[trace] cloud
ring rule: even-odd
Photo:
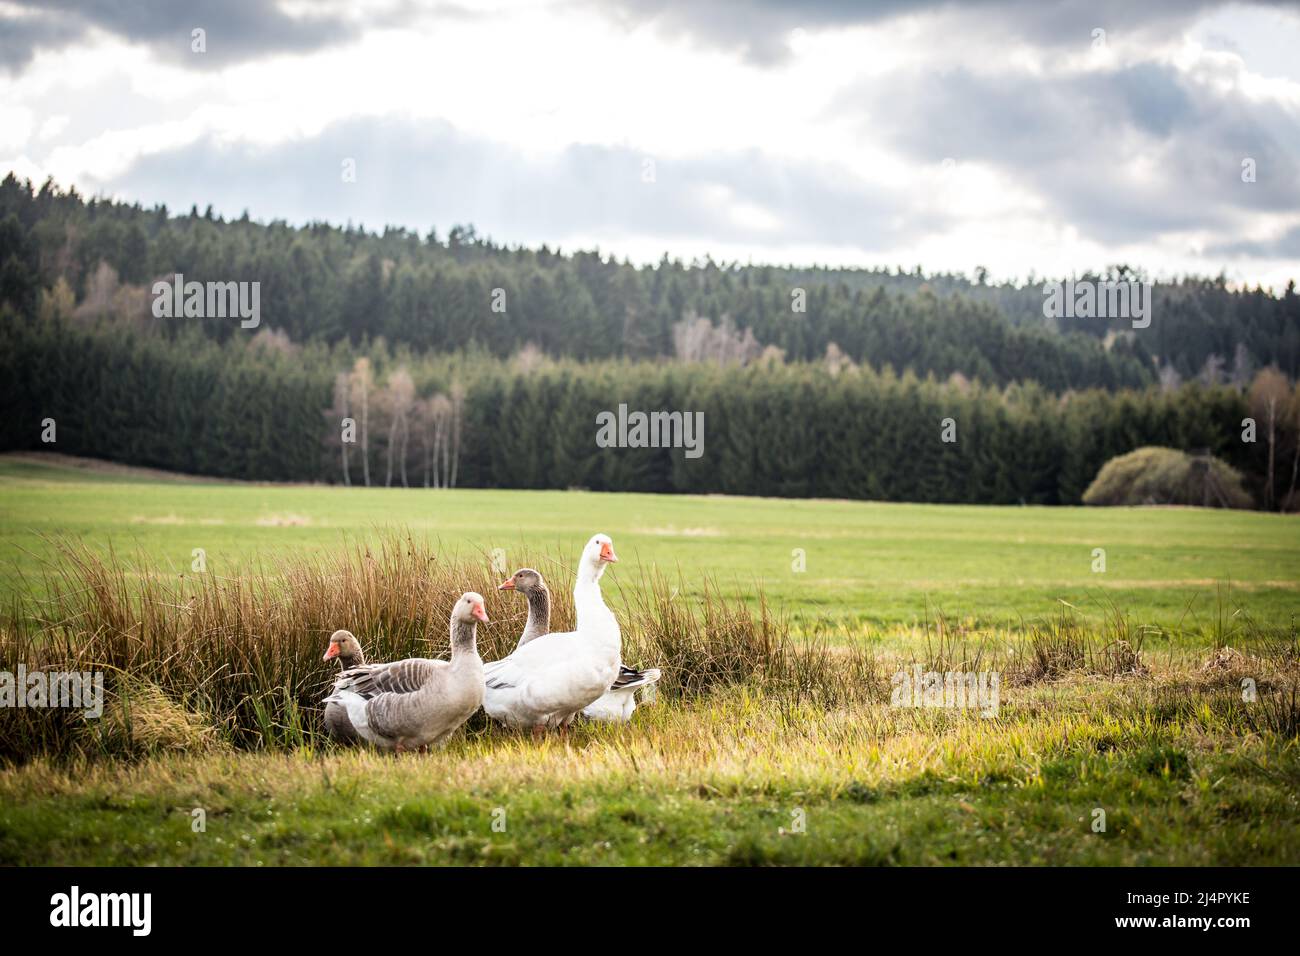
[[[1133,38],[1144,35],[1167,36],[1185,28],[1220,0],[1151,0],[1137,5],[1128,0],[980,0],[962,3],[946,0],[884,0],[867,4],[856,0],[737,0],[724,4],[701,3],[696,0],[602,0],[596,5],[631,27],[653,22],[666,34],[684,36],[700,44],[735,52],[756,65],[777,65],[790,57],[789,36],[794,29],[816,30],[876,25],[904,16],[937,16],[960,36],[982,35],[1005,44],[1020,40],[1039,46],[1086,46],[1095,27]]]
[[[38,12],[0,0],[0,60],[25,63],[31,52],[76,42],[76,57],[43,58],[11,86],[17,94],[0,109],[0,167],[181,211],[210,204],[225,215],[439,228],[469,222],[501,242],[600,247],[652,261],[661,251],[774,261],[905,262],[965,270],[980,262],[1005,272],[1096,267],[1121,256],[1159,271],[1218,270],[1227,255],[1243,268],[1278,269],[1277,255],[1295,257],[1293,243],[1276,238],[1300,219],[1300,77],[1278,67],[1300,20],[1275,9],[1158,1],[1139,7],[998,0],[969,3],[740,0],[724,7],[664,0],[616,0],[613,17],[651,29],[625,32],[583,0],[555,0],[545,7],[503,0],[488,14],[452,7],[417,9],[407,0],[374,0],[358,12],[342,1],[261,7],[250,2],[130,5],[53,0]],[[207,29],[207,59],[189,53],[189,30]],[[357,160],[358,182],[340,182],[343,158]],[[786,45],[795,26],[810,32],[791,54]],[[1244,159],[1255,161],[1256,182],[1240,181]],[[1093,49],[1093,26],[1108,30],[1105,49]],[[641,182],[646,157],[655,159],[655,183]],[[244,58],[218,74],[203,69]]]
[[[320,135],[264,148],[206,140],[141,158],[122,174],[90,184],[91,188],[147,203],[166,202],[175,212],[210,203],[223,214],[237,216],[245,208],[256,218],[363,223],[372,228],[390,224],[423,230],[435,224],[443,233],[453,223],[474,223],[480,234],[533,244],[571,242],[576,237],[598,237],[602,243],[651,238],[668,243],[683,239],[768,245],[829,244],[883,252],[903,240],[944,226],[942,217],[908,215],[907,198],[891,188],[869,184],[833,164],[791,163],[756,150],[692,157],[651,159],[633,149],[577,143],[540,157],[491,141],[462,134],[444,122],[418,122],[390,117],[353,119],[330,125]],[[356,182],[342,182],[343,160],[355,160]]]
[[[1295,226],[1276,239],[1258,241],[1254,240],[1246,240],[1227,242],[1213,245],[1207,250],[1210,255],[1233,258],[1286,259],[1300,261],[1300,226]]]
[[[104,0],[17,0],[18,13],[11,15],[0,14],[0,65],[15,73],[28,63],[39,49],[60,49],[82,38],[93,28],[148,46],[165,59],[201,68],[211,68],[276,53],[306,52],[355,39],[362,31],[361,23],[334,12],[316,12],[306,16],[289,16],[276,3],[259,0],[190,0],[186,3],[155,0],[121,3]],[[197,27],[206,30],[207,53],[200,55],[191,52],[191,31]]]
[[[913,72],[891,78],[890,84],[865,84],[840,97],[839,108],[861,112],[861,128],[918,162],[937,162],[944,157],[987,165],[1033,193],[1064,222],[1095,239],[1111,243],[1141,241],[1167,232],[1234,229],[1245,212],[1300,211],[1300,118],[1285,103],[1252,99],[1236,89],[1224,90],[1168,65],[1145,63],[1124,68],[1046,75],[1010,70],[990,76],[965,70]],[[1242,183],[1241,164],[1249,156],[1261,171],[1257,183]]]
[[[19,16],[6,16],[0,12],[0,68],[16,73],[29,62],[39,50],[62,48],[77,40],[86,32],[84,24],[69,18],[33,10]]]

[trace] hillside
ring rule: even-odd
[[[592,252],[502,247],[463,225],[419,235],[401,228],[368,233],[362,227],[223,219],[209,208],[175,216],[170,210],[84,198],[74,191],[20,182],[10,174],[0,185],[0,299],[22,315],[36,311],[40,290],[64,282],[81,315],[121,315],[170,335],[176,328],[149,316],[149,286],[159,277],[260,281],[264,323],[295,342],[364,343],[379,338],[417,351],[478,349],[503,357],[530,346],[550,355],[577,358],[713,358],[752,361],[765,353],[798,362],[840,353],[854,362],[945,377],[956,374],[994,384],[1033,380],[1051,389],[1133,387],[1163,380],[1245,381],[1255,368],[1273,363],[1293,377],[1300,368],[1300,300],[1292,287],[1282,295],[1227,289],[1221,280],[1193,279],[1155,285],[1153,311],[1160,319],[1137,336],[1121,321],[1044,318],[1042,280],[991,284],[986,276],[923,275],[919,268],[820,269],[668,260],[641,269]],[[223,318],[192,321],[210,338],[228,339],[239,325]],[[1141,274],[1117,265],[1112,274],[1140,279]]]

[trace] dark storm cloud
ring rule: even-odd
[[[1146,239],[1167,231],[1229,228],[1243,211],[1300,211],[1300,119],[1278,103],[1251,100],[1237,92],[1221,93],[1164,65],[1143,64],[1120,70],[1049,77],[1009,72],[988,76],[961,70],[895,75],[886,88],[868,83],[842,96],[835,109],[860,111],[863,130],[919,162],[937,163],[946,157],[989,165],[1043,199],[1049,208],[1088,237],[1115,243]],[[1242,182],[1242,161],[1248,157],[1256,162],[1257,182]]]
[[[968,0],[960,3],[941,0],[886,0],[871,3],[849,0],[735,0],[725,3],[703,3],[691,0],[602,0],[594,5],[633,27],[652,21],[669,34],[684,35],[700,44],[738,52],[751,62],[766,65],[782,62],[789,54],[788,39],[791,31],[872,25],[910,14],[940,14],[952,24],[954,35],[986,39],[997,44],[1019,39],[1039,46],[1083,46],[1090,42],[1093,28],[1103,28],[1109,33],[1168,38],[1192,23],[1205,10],[1222,5],[1221,0],[1147,0],[1141,4],[1123,0]],[[1288,0],[1264,5],[1296,6]]]
[[[474,222],[480,233],[514,241],[555,243],[571,236],[595,237],[603,243],[629,238],[680,239],[738,242],[842,244],[866,250],[884,250],[912,236],[944,227],[942,221],[905,216],[907,197],[861,184],[836,167],[794,164],[756,152],[711,154],[702,158],[655,160],[655,183],[642,182],[645,154],[621,148],[574,144],[550,159],[535,159],[498,144],[461,135],[444,123],[365,119],[336,124],[312,139],[260,149],[245,146],[219,147],[207,141],[142,159],[124,175],[93,184],[98,188],[147,203],[165,201],[175,212],[211,202],[221,213],[237,216],[246,208],[255,218],[365,223],[370,229],[393,223],[423,230],[435,224],[444,235],[450,224]],[[709,198],[720,189],[728,189],[735,200],[758,206],[781,223],[780,230],[758,230],[734,220]],[[356,160],[357,182],[341,182],[341,164],[346,157]]]
[[[361,33],[361,26],[337,16],[316,13],[306,17],[290,17],[268,0],[191,0],[185,4],[160,0],[117,2],[113,0],[18,0],[17,5],[24,8],[24,14],[7,18],[0,13],[0,64],[11,70],[20,69],[40,49],[58,49],[83,36],[91,26],[119,36],[128,41],[147,44],[164,57],[203,69],[280,52],[306,52],[353,39]],[[207,52],[201,56],[191,53],[191,31],[197,27],[206,30]]]

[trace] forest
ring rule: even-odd
[[[0,448],[41,448],[220,477],[378,485],[597,489],[1029,504],[1074,503],[1108,459],[1148,444],[1213,454],[1239,470],[1259,507],[1293,508],[1300,451],[1300,299],[1292,282],[1283,293],[1230,288],[1223,278],[1154,283],[1153,323],[1137,331],[1120,322],[1044,318],[1042,279],[992,285],[987,274],[926,276],[918,269],[805,269],[668,260],[641,268],[597,253],[502,247],[459,225],[444,236],[316,223],[301,227],[109,202],[8,177],[0,185],[0,331],[5,409]],[[260,283],[261,324],[254,330],[229,317],[155,319],[150,287],[177,274],[196,279]],[[679,449],[597,447],[596,421],[620,405],[704,414],[704,455],[692,461]],[[1110,278],[1143,277],[1128,266],[1115,266]]]

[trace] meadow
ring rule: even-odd
[[[24,577],[38,585],[42,560],[53,555],[52,539],[69,537],[183,573],[191,569],[193,548],[203,548],[208,572],[222,574],[283,556],[319,553],[396,529],[426,540],[437,550],[472,557],[503,550],[506,565],[522,547],[573,555],[597,529],[615,536],[623,562],[614,587],[644,566],[682,572],[686,592],[698,594],[699,575],[707,574],[744,595],[760,581],[771,601],[788,609],[797,622],[851,621],[866,638],[893,627],[917,625],[939,612],[973,626],[1004,626],[1057,612],[1063,602],[1096,619],[1119,607],[1140,621],[1174,629],[1210,629],[1243,606],[1256,620],[1287,625],[1300,607],[1300,525],[1293,516],[1171,508],[998,507],[579,492],[359,488],[182,481],[133,469],[78,467],[26,455],[0,456],[0,593],[12,595]],[[1093,571],[1097,547],[1105,550],[1105,571]]]
[[[983,508],[517,491],[425,491],[210,483],[26,457],[0,459],[0,539],[6,601],[0,665],[105,667],[113,678],[108,709],[98,723],[62,711],[0,710],[0,864],[1294,864],[1300,861],[1300,650],[1294,625],[1300,544],[1290,517],[1180,509]],[[342,749],[322,738],[315,704],[332,671],[318,658],[333,626],[352,625],[379,658],[446,652],[445,612],[460,589],[483,590],[492,620],[479,637],[485,658],[507,650],[522,624],[523,604],[491,589],[497,547],[510,565],[537,563],[553,582],[560,626],[569,613],[566,574],[582,541],[595,529],[612,534],[622,559],[605,577],[607,598],[624,625],[624,659],[665,669],[661,690],[625,727],[585,723],[539,742],[476,718],[441,752],[395,757]],[[993,717],[973,709],[898,706],[893,677],[911,668],[1000,674],[1001,700]],[[206,550],[206,572],[191,571],[192,548]],[[1106,572],[1091,571],[1095,547],[1106,548]],[[794,549],[803,549],[807,570],[793,570]]]

